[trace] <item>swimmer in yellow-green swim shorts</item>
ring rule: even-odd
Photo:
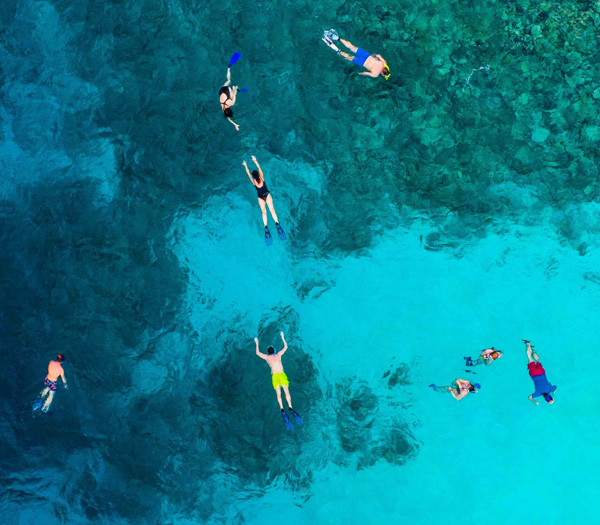
[[[283,369],[281,358],[288,348],[283,332],[280,333],[284,346],[282,350],[276,351],[273,346],[269,346],[267,350],[268,354],[264,354],[259,351],[259,343],[258,338],[254,338],[256,345],[256,353],[260,358],[265,360],[271,369],[272,377],[272,385],[276,392],[277,398],[281,411],[284,423],[287,430],[291,430],[293,425],[283,406],[281,395],[281,389],[283,388],[289,409],[295,420],[297,425],[302,425],[303,421],[297,413],[292,407],[292,403],[289,388],[289,381]]]

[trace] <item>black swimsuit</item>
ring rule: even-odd
[[[225,94],[227,97],[226,101],[220,102],[222,106],[223,111],[228,108],[230,107],[225,104],[228,100],[232,100],[231,96],[230,95],[230,88],[226,86],[222,86],[219,91],[219,99],[221,94]],[[224,105],[225,107],[224,109],[223,107]]]
[[[258,197],[266,202],[267,197],[270,193],[267,187],[266,183],[263,178],[263,185],[260,187],[255,186],[256,189],[258,194]]]

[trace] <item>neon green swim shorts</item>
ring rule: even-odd
[[[272,381],[273,387],[275,390],[279,386],[289,386],[289,382],[287,377],[285,373],[281,372],[282,373],[277,373],[272,375]]]

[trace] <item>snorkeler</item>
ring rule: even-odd
[[[227,70],[227,80],[221,88],[220,87],[219,94],[221,108],[225,117],[230,122],[234,125],[237,131],[239,131],[239,125],[233,121],[233,112],[231,108],[235,105],[238,90],[238,86],[229,86],[231,81],[230,75],[231,71],[230,69],[231,63]]]
[[[273,346],[269,346],[267,350],[268,354],[264,354],[259,351],[259,343],[258,338],[254,338],[256,345],[256,354],[267,362],[271,368],[273,388],[276,390],[277,399],[280,407],[284,424],[287,430],[291,430],[293,426],[289,417],[283,407],[281,395],[281,388],[283,388],[289,409],[297,424],[302,426],[303,422],[297,413],[292,407],[291,397],[289,391],[289,382],[282,365],[281,358],[288,348],[283,332],[280,333],[284,346],[278,353]]]
[[[436,386],[435,384],[431,384],[428,386],[438,392],[450,392],[456,400],[460,400],[467,396],[470,392],[477,393],[481,386],[479,383],[472,384],[468,381],[460,379],[456,379],[451,386]]]
[[[558,388],[548,383],[544,369],[539,361],[539,357],[533,348],[534,348],[529,341],[524,339],[523,341],[526,345],[526,350],[528,361],[528,368],[529,374],[533,381],[536,391],[527,398],[539,407],[539,403],[532,398],[542,396],[551,405],[554,401],[553,396]]]
[[[363,75],[375,78],[381,75],[387,80],[390,75],[390,70],[388,65],[381,55],[375,54],[371,54],[363,49],[356,47],[350,42],[339,37],[335,28],[324,32],[322,40],[326,45],[348,60],[359,66],[365,67],[368,71],[359,73]],[[352,55],[340,50],[333,41],[339,41],[355,55]]]
[[[464,357],[465,362],[465,366],[471,367],[483,364],[487,366],[491,365],[495,360],[500,358],[503,354],[492,346],[492,347],[481,351],[480,357],[477,360],[473,361],[471,357]]]
[[[42,412],[47,412],[53,400],[53,398],[57,388],[57,383],[58,377],[61,377],[66,390],[68,386],[65,376],[64,370],[61,363],[65,361],[65,357],[59,354],[56,360],[50,361],[48,367],[48,373],[45,379],[44,383],[46,387],[40,394],[39,398],[34,405],[34,409],[41,408]],[[47,396],[45,403],[42,400]]]
[[[273,240],[267,224],[267,214],[266,207],[267,205],[275,222],[279,238],[283,241],[287,239],[286,235],[283,229],[280,225],[275,211],[272,197],[267,187],[262,170],[255,156],[251,156],[252,159],[259,171],[253,170],[251,174],[245,159],[242,163],[246,170],[248,177],[257,190],[258,198],[258,202],[262,212],[262,217],[265,229],[265,241],[268,247],[273,244]]]

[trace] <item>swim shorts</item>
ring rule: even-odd
[[[282,373],[277,373],[272,375],[272,384],[274,389],[277,389],[277,387],[282,386],[289,386],[289,382],[287,377],[285,373],[281,372]]]
[[[356,54],[352,62],[358,65],[359,66],[364,66],[364,64],[366,60],[370,55],[371,54],[363,49],[359,48],[358,48],[356,52]]]
[[[529,362],[528,365],[529,375],[533,377],[536,376],[540,375],[545,374],[545,371],[542,366],[541,362],[533,363],[535,362]]]
[[[44,383],[51,391],[55,391],[57,390],[56,386],[56,382],[54,382],[46,378],[44,382]]]

